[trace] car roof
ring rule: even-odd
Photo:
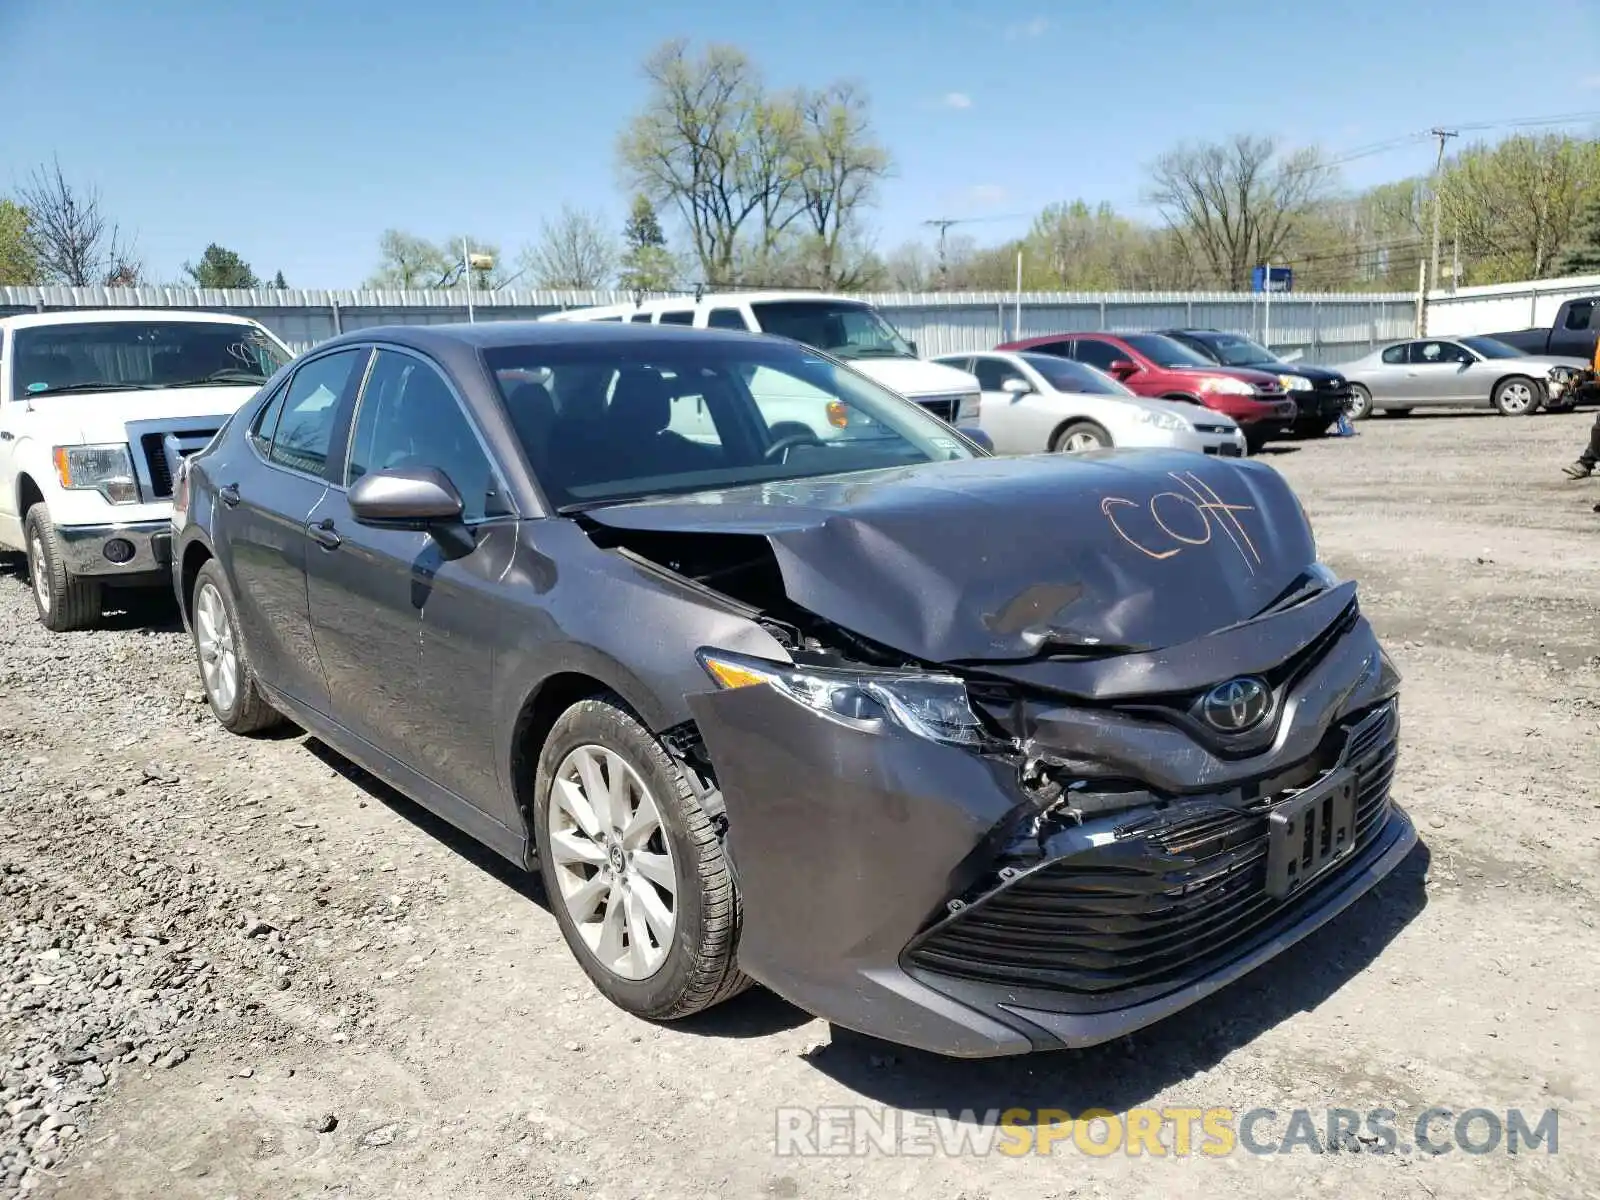
[[[168,323],[215,324],[259,324],[253,319],[244,315],[172,308],[147,309],[77,309],[39,313],[26,313],[0,318],[0,326],[16,329],[44,326],[99,323],[138,323],[158,321]]]
[[[746,343],[756,335],[742,331],[693,328],[689,326],[598,322],[547,322],[532,320],[519,320],[425,325],[388,325],[353,330],[318,345],[319,351],[331,346],[377,342],[386,342],[427,352],[446,347],[480,350],[508,346],[561,346],[618,343],[671,345],[675,344]],[[762,337],[766,340],[788,343],[787,339]]]

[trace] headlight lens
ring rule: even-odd
[[[1311,381],[1301,376],[1289,374],[1279,375],[1280,382],[1287,391],[1304,391],[1313,390]]]
[[[730,689],[768,684],[787,697],[830,718],[866,728],[888,721],[919,737],[942,744],[970,747],[995,744],[999,740],[988,732],[971,706],[963,680],[953,676],[908,672],[848,671],[780,663],[706,649],[697,654],[702,666],[721,688]]]
[[[981,393],[971,393],[960,396],[958,407],[958,419],[967,418],[976,419],[980,413]]]
[[[70,490],[96,490],[109,502],[115,504],[136,503],[139,496],[128,446],[124,444],[99,444],[55,447],[53,456],[61,487]]]
[[[1159,429],[1176,432],[1190,428],[1189,424],[1179,415],[1175,413],[1141,409],[1136,410],[1134,417],[1136,421]]]
[[[1253,385],[1243,380],[1226,377],[1216,376],[1202,380],[1200,386],[1202,391],[1221,394],[1247,396],[1254,395],[1256,390]]]

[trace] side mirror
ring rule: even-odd
[[[463,500],[449,478],[441,471],[431,467],[378,471],[365,474],[348,492],[348,502],[353,516],[360,523],[395,528],[425,530],[437,525],[458,522],[463,512]]]
[[[1129,360],[1118,359],[1111,362],[1108,369],[1110,374],[1119,379],[1123,379],[1138,372],[1139,368],[1135,363]]]
[[[1034,391],[1033,387],[1024,379],[1017,377],[1012,377],[1003,381],[1001,388],[1002,392],[1015,396],[1020,396],[1028,394]]]
[[[977,444],[987,453],[994,454],[994,444],[991,437],[979,427],[973,426],[959,426],[957,431],[971,441]]]

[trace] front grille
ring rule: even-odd
[[[205,446],[217,431],[213,429],[180,429],[164,432],[149,432],[141,435],[138,441],[149,483],[149,499],[169,499],[173,492],[173,474],[176,464],[168,454],[166,442],[169,437],[175,439],[174,455],[181,461]]]
[[[1342,762],[1356,770],[1357,791],[1354,848],[1321,878],[1281,901],[1266,893],[1269,813],[1294,793],[1292,789],[1242,807],[1205,807],[1179,820],[1156,816],[1120,830],[1110,846],[1040,866],[959,911],[908,949],[909,964],[958,979],[1053,990],[1091,997],[1180,985],[1222,966],[1340,876],[1376,838],[1391,810],[1390,790],[1397,756],[1398,721],[1393,701],[1337,732],[1343,743]]]
[[[954,424],[959,414],[960,402],[960,396],[918,398],[917,403],[926,410],[947,423]]]

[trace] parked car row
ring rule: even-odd
[[[1458,338],[1419,338],[1392,343],[1342,368],[1350,381],[1350,417],[1359,421],[1378,411],[1403,416],[1418,407],[1491,407],[1504,416],[1527,416],[1543,408],[1570,408],[1579,400],[1578,390],[1593,381],[1589,363],[1582,359],[1530,354],[1490,336],[1466,336]]]

